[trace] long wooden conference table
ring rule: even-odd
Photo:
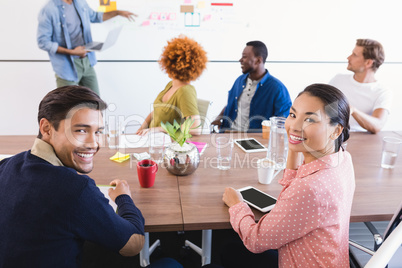
[[[250,185],[277,197],[281,190],[278,180],[282,174],[278,175],[271,184],[265,185],[258,183],[256,164],[257,159],[265,157],[266,152],[252,153],[245,153],[235,145],[233,152],[231,169],[224,171],[217,169],[216,150],[214,146],[217,137],[223,135],[232,135],[232,139],[248,137],[254,137],[265,145],[269,144],[267,140],[262,139],[262,134],[230,133],[232,134],[215,134],[193,137],[191,141],[206,142],[208,146],[200,158],[200,164],[198,168],[193,174],[186,176],[176,176],[171,174],[163,167],[159,168],[154,186],[150,188],[141,188],[137,177],[136,162],[133,158],[122,163],[115,162],[108,159],[117,151],[109,148],[102,148],[95,157],[94,164],[94,169],[89,175],[99,184],[107,184],[114,179],[123,179],[127,180],[131,188],[133,200],[143,213],[145,220],[145,232],[203,230],[203,263],[209,263],[211,230],[216,229],[231,229],[229,218],[228,209],[222,201],[222,195],[225,187],[239,188]],[[394,169],[383,169],[380,165],[381,159],[382,137],[391,136],[402,138],[402,132],[385,131],[374,135],[366,133],[351,133],[351,137],[347,143],[347,150],[351,153],[355,169],[356,187],[351,215],[351,222],[376,221],[390,220],[402,200],[402,156],[399,156]],[[35,136],[0,136],[0,154],[15,154],[31,148]],[[148,148],[137,148],[135,149],[120,149],[122,153],[143,152]],[[263,214],[253,209],[257,221]],[[146,258],[149,262],[149,252],[144,252]],[[145,248],[149,250],[149,243]]]

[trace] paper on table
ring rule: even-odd
[[[121,135],[120,140],[119,148],[133,148],[148,147],[150,142],[149,135],[142,136],[138,135]],[[171,139],[169,135],[165,134],[162,134],[166,136],[165,137],[164,141],[165,147],[171,144]]]
[[[106,199],[107,198],[109,200],[109,204],[111,205],[115,212],[117,209],[117,205],[114,201],[113,202],[109,196],[108,191],[109,188],[114,188],[114,186],[102,185],[97,185],[97,186],[104,195]]]
[[[149,153],[145,152],[141,152],[143,153],[133,153],[133,156],[139,161],[146,159],[150,159],[150,157]]]
[[[4,154],[0,154],[0,161],[6,158],[12,157],[13,155]]]
[[[129,159],[130,159],[130,155],[129,154],[125,154],[118,152],[116,153],[111,158],[110,156],[110,160],[120,163],[121,163]]]
[[[198,150],[200,155],[202,155],[205,150],[208,146],[208,144],[203,142],[197,142],[189,141],[189,143],[193,143],[195,146],[196,144],[196,146]]]

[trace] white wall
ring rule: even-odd
[[[269,53],[267,69],[288,87],[292,99],[309,84],[319,82],[326,83],[337,73],[346,71],[346,58],[350,53],[357,38],[374,38],[382,42],[386,51],[386,62],[378,71],[377,78],[394,92],[394,101],[392,110],[385,130],[402,130],[402,122],[399,118],[402,108],[399,102],[402,98],[402,82],[399,76],[402,72],[402,55],[399,47],[402,37],[391,30],[398,25],[402,25],[402,17],[397,13],[399,0],[380,1],[376,0],[341,0],[336,2],[319,0],[287,0],[281,1],[251,0],[237,0],[243,20],[239,21],[239,33],[222,29],[222,36],[211,35],[210,39],[201,29],[194,29],[189,33],[204,45],[212,62],[208,63],[207,70],[194,84],[197,90],[198,97],[213,101],[208,117],[212,120],[221,110],[226,103],[227,93],[236,78],[241,74],[240,64],[234,60],[240,58],[245,42],[256,38],[267,43]],[[37,134],[36,114],[39,102],[46,93],[55,88],[55,78],[47,54],[37,48],[35,36],[37,24],[37,13],[46,0],[30,1],[0,0],[0,8],[7,11],[0,18],[0,31],[3,36],[17,36],[18,40],[3,39],[0,45],[0,135]],[[109,103],[116,104],[114,114],[119,115],[130,121],[140,121],[149,113],[152,102],[169,80],[156,63],[155,51],[161,49],[166,43],[166,39],[177,35],[177,31],[154,28],[146,31],[138,26],[144,14],[140,14],[137,24],[126,24],[116,46],[98,54],[99,61],[95,68],[97,72],[102,97]],[[106,30],[116,23],[128,23],[124,20],[118,19],[93,26],[94,39],[103,40]],[[139,1],[117,0],[118,4],[142,3],[144,11],[146,3],[150,4],[161,3],[161,0]],[[159,40],[160,36],[164,38],[163,42]]]

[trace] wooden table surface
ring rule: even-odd
[[[209,145],[202,156],[199,168],[192,174],[188,176],[175,176],[168,173],[166,169],[160,168],[156,176],[155,185],[151,188],[141,188],[139,184],[136,169],[136,161],[129,160],[122,163],[114,162],[108,159],[116,151],[106,148],[101,148],[94,160],[94,169],[89,175],[99,184],[107,184],[115,178],[128,180],[131,188],[134,201],[145,217],[145,228],[147,232],[213,229],[226,229],[230,228],[228,209],[222,201],[222,195],[225,187],[230,187],[238,188],[250,185],[277,197],[281,189],[278,179],[282,176],[282,172],[268,185],[263,185],[258,183],[256,164],[257,159],[265,157],[265,152],[246,154],[235,145],[233,152],[232,168],[226,171],[222,171],[216,168],[217,162],[214,142],[217,136],[230,134],[214,134],[192,137],[193,141],[207,142]],[[356,189],[352,208],[351,221],[370,221],[389,220],[392,216],[402,199],[402,156],[398,157],[396,167],[388,170],[380,167],[381,157],[382,137],[387,136],[401,137],[395,132],[381,132],[375,135],[364,133],[352,133],[346,149],[351,153],[355,169],[356,181]],[[0,154],[15,154],[31,148],[35,136],[0,136]],[[246,134],[250,137],[254,137],[267,146],[268,140],[263,140],[261,134]],[[147,148],[125,150],[126,153],[147,151]],[[233,138],[242,138],[244,134],[232,133]],[[258,220],[263,214],[253,209]]]
[[[387,169],[381,168],[382,148],[382,138],[386,136],[400,137],[393,132],[384,131],[374,135],[367,133],[352,133],[350,140],[348,141],[347,150],[351,153],[355,171],[356,183],[356,187],[351,215],[351,221],[357,222],[366,221],[375,221],[390,220],[398,207],[402,200],[402,157],[400,154],[396,161],[396,165],[394,169]]]
[[[108,184],[114,179],[124,179],[129,183],[134,202],[141,211],[145,219],[145,232],[170,231],[179,231],[183,230],[183,225],[181,205],[179,195],[177,176],[171,174],[164,168],[159,168],[155,180],[154,186],[150,188],[142,188],[139,183],[136,166],[137,161],[132,158],[122,163],[117,163],[108,159],[116,152],[108,148],[102,148],[94,159],[94,168],[90,175],[98,184]],[[145,151],[148,151],[148,148],[142,148],[140,149],[130,149],[125,151],[125,153]]]
[[[282,173],[278,174],[271,184],[267,185],[259,184],[258,181],[256,165],[257,160],[266,156],[266,152],[248,153],[244,153],[236,144],[233,149],[232,158],[231,169],[225,171],[217,169],[216,149],[213,145],[217,137],[231,134],[212,134],[192,138],[194,140],[208,143],[208,147],[200,158],[200,165],[196,171],[191,175],[178,177],[180,193],[182,204],[184,226],[184,230],[216,229],[227,229],[231,228],[229,220],[228,207],[222,202],[222,197],[225,187],[229,186],[237,189],[246,186],[253,186],[276,197],[278,196],[282,187],[277,182]],[[262,134],[248,134],[248,137],[254,137],[260,141],[263,145],[267,146],[268,140],[262,139]],[[243,138],[245,134],[232,133],[234,139]],[[258,211],[253,209],[259,219],[263,214]]]

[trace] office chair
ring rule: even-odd
[[[349,240],[349,244],[354,247],[364,252],[373,256],[366,265],[365,267],[386,267],[388,263],[396,251],[402,244],[402,224],[399,223],[402,221],[402,202],[398,208],[385,231],[382,237],[377,230],[371,222],[366,222],[364,223],[372,234],[374,241],[374,251],[368,248],[363,246],[352,240]],[[351,250],[349,250],[350,254],[350,268],[357,268],[361,267],[356,258]]]
[[[402,239],[402,224],[399,224],[389,235],[386,240],[382,243],[381,247],[377,250],[373,256],[366,265],[365,268],[373,268],[386,267],[388,263],[391,259],[397,250],[401,245]]]
[[[203,128],[205,121],[205,120],[207,117],[207,113],[209,108],[212,103],[211,101],[201,99],[197,99],[197,103],[200,117],[201,123],[201,127],[202,131],[204,128]]]

